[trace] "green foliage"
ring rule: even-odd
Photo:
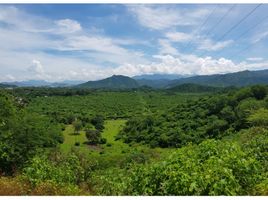
[[[71,154],[66,158],[57,162],[53,162],[48,159],[44,156],[43,157],[39,156],[34,157],[31,161],[31,162],[28,166],[24,168],[24,174],[30,182],[31,184],[35,186],[41,183],[46,181],[50,181],[59,184],[77,184],[83,181],[84,181],[84,176],[85,172],[83,168],[81,167],[80,162],[78,158],[75,154]]]
[[[174,94],[170,95],[163,91],[123,91],[119,92],[97,91],[91,91],[87,93],[79,95],[75,93],[69,96],[59,95],[53,95],[53,88],[50,90],[46,89],[48,94],[51,90],[50,96],[42,93],[43,88],[28,90],[29,89],[22,90],[17,94],[20,96],[27,94],[33,94],[37,93],[37,97],[32,97],[27,108],[31,112],[35,112],[40,114],[49,116],[59,123],[71,124],[76,118],[82,121],[83,125],[90,123],[90,120],[97,115],[101,115],[106,119],[113,119],[128,118],[132,116],[139,116],[149,112],[156,113],[161,112],[165,110],[189,99],[197,99],[201,94]],[[62,89],[63,92],[68,89]]]
[[[95,117],[91,119],[91,124],[92,124],[94,125],[96,130],[101,131],[104,129],[104,117],[100,115],[96,115]]]
[[[125,127],[120,133],[118,137],[122,139],[127,143],[135,142],[148,144],[153,147],[159,146],[162,147],[180,147],[189,143],[199,143],[208,138],[221,138],[233,132],[238,131],[249,126],[262,124],[265,125],[266,119],[266,111],[262,109],[266,108],[266,101],[264,98],[266,94],[267,87],[263,86],[253,86],[251,87],[243,88],[235,92],[231,91],[231,92],[208,96],[196,100],[188,101],[164,112],[145,116],[134,117],[127,122]],[[261,109],[259,112],[252,116],[251,116],[257,109]]]
[[[239,145],[233,142],[223,142],[212,140],[207,140],[196,146],[188,146],[179,150],[170,156],[166,161],[156,164],[145,166],[138,166],[131,170],[129,186],[126,194],[143,195],[246,195],[261,179],[259,175],[261,166],[260,162],[243,151]]]
[[[267,196],[268,194],[268,179],[265,180],[258,184],[256,186],[253,194],[257,196],[264,195],[262,196]],[[265,176],[268,177],[268,175]]]
[[[76,195],[87,194],[102,195],[267,195],[268,163],[268,142],[267,119],[268,99],[266,86],[255,86],[234,90],[230,90],[212,95],[202,94],[186,94],[180,95],[163,91],[139,90],[115,92],[99,91],[85,91],[80,94],[74,92],[64,96],[68,89],[57,90],[41,89],[22,89],[20,95],[15,91],[16,96],[9,95],[4,92],[0,92],[0,161],[1,172],[11,172],[22,173],[22,180],[14,179],[0,179],[1,193],[5,194],[4,190],[12,194],[34,195]],[[58,153],[56,147],[58,143],[63,141],[60,131],[64,133],[65,140],[60,149],[64,154]],[[25,101],[22,97],[22,90],[29,99]],[[130,118],[127,122],[117,118]],[[13,183],[16,188],[13,193],[11,189]],[[81,134],[74,135],[74,129]],[[91,145],[86,144],[87,137]],[[42,96],[49,93],[48,97]]]
[[[112,168],[104,171],[100,171],[93,174],[90,180],[89,185],[93,188],[94,194],[95,195],[125,195],[125,191],[126,191],[128,186],[127,182],[130,181],[127,179],[129,179],[125,170],[120,169],[116,168]]]
[[[187,83],[183,84],[177,85],[168,89],[168,91],[173,92],[179,92],[190,93],[194,93],[211,92],[217,92],[222,90],[225,88],[216,87],[201,85],[190,83]]]
[[[87,130],[86,132],[86,136],[88,140],[88,144],[99,144],[100,142],[101,137],[101,133],[97,130]]]
[[[43,148],[50,147],[55,147],[59,142],[63,142],[63,138],[61,133],[60,126],[55,124],[51,122],[49,118],[32,113],[26,112],[22,110],[17,107],[17,102],[10,96],[4,93],[0,92],[0,106],[1,104],[0,115],[1,122],[0,131],[0,170],[3,172],[10,173],[14,172],[17,168],[21,167],[25,162],[31,158],[38,152],[43,150]]]
[[[76,120],[73,122],[74,130],[75,134],[79,134],[79,132],[82,128],[82,122],[80,120]]]
[[[267,87],[263,85],[254,85],[256,86],[252,86],[251,89],[251,90],[253,94],[256,99],[260,100],[264,99],[268,92]]]
[[[256,126],[263,126],[268,127],[268,109],[260,108],[247,118],[248,122],[253,125]]]

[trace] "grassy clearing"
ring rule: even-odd
[[[66,153],[70,152],[71,148],[74,148],[72,147],[78,148],[82,151],[88,153],[98,153],[98,155],[100,151],[111,154],[116,154],[121,153],[124,149],[128,148],[128,145],[127,145],[121,141],[115,141],[114,139],[115,137],[123,126],[125,124],[126,120],[109,120],[105,121],[105,128],[101,136],[107,139],[107,144],[101,145],[99,145],[96,149],[96,146],[90,146],[86,144],[87,140],[85,133],[85,131],[80,131],[79,135],[74,135],[74,129],[73,125],[67,125],[64,131],[63,132],[64,138],[64,142],[60,147],[63,152]],[[79,147],[74,147],[76,142],[80,142],[80,146]],[[111,146],[106,145],[111,143]]]
[[[95,146],[90,146],[85,143],[87,139],[84,131],[80,131],[80,135],[74,135],[74,127],[71,125],[67,125],[63,133],[65,139],[63,143],[60,148],[61,148],[62,152],[67,153],[73,148],[79,149],[81,151],[87,154],[93,158],[102,158],[102,160],[106,160],[110,162],[118,162],[125,159],[130,156],[134,152],[143,153],[152,157],[156,159],[168,156],[175,149],[168,149],[156,148],[152,149],[147,146],[139,144],[135,144],[129,145],[124,143],[120,140],[115,140],[115,137],[123,127],[127,120],[105,120],[105,128],[102,134],[102,137],[106,138],[107,142],[106,144]],[[80,142],[80,146],[75,146],[75,142]]]
[[[89,148],[87,144],[85,144],[83,143],[87,141],[87,139],[84,131],[80,131],[79,135],[74,135],[74,129],[73,125],[68,125],[64,128],[66,129],[63,131],[64,138],[64,142],[65,143],[61,144],[60,148],[62,151],[62,152],[66,153],[70,152],[71,148],[73,148],[73,147],[81,149],[81,150],[86,152],[89,151]],[[75,147],[75,143],[77,142],[80,142],[80,146],[79,147]]]
[[[121,154],[122,152],[123,151],[128,149],[129,147],[128,145],[124,143],[120,140],[115,141],[115,137],[119,132],[122,127],[123,129],[124,123],[125,125],[126,120],[109,120],[105,121],[105,128],[102,134],[102,137],[106,138],[107,142],[106,144],[102,145],[103,149],[104,152],[110,154]],[[111,146],[108,145],[110,144]]]

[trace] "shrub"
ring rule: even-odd
[[[246,154],[236,142],[226,142],[211,140],[206,140],[199,145],[189,146],[179,149],[165,161],[151,165],[143,166],[137,166],[132,169],[130,173],[130,181],[128,184],[128,189],[127,194],[142,195],[245,195],[261,180],[259,174],[261,167],[260,163],[252,156]]]
[[[111,147],[113,145],[111,143],[107,143],[106,145],[107,147]]]
[[[107,141],[107,139],[105,138],[101,138],[100,140],[100,144],[105,144]]]
[[[40,183],[31,191],[30,195],[48,195],[46,196],[53,195],[58,195],[56,196],[62,195],[66,196],[67,195],[75,196],[76,195],[88,195],[89,193],[85,191],[82,191],[78,186],[69,184],[61,185],[54,183],[56,182],[49,181],[45,181],[41,183]]]
[[[81,166],[79,160],[77,156],[73,154],[69,155],[68,156],[68,157],[63,159],[58,162],[54,163],[50,161],[44,156],[37,156],[33,158],[31,162],[28,166],[23,169],[23,173],[26,178],[28,179],[31,184],[35,186],[45,181],[50,181],[59,184],[77,184],[83,181],[84,181],[84,170]]]
[[[268,194],[268,179],[265,180],[258,184],[256,186],[253,194],[256,195],[260,195],[267,196]],[[267,178],[268,176],[268,175],[266,176]]]
[[[31,187],[30,186],[26,181],[21,180],[17,177],[14,178],[10,177],[1,177],[0,180],[0,195],[3,196],[7,196],[27,195]]]

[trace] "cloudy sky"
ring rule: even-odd
[[[54,5],[50,4],[34,5],[27,4],[13,5],[0,5],[0,82],[6,81],[42,79],[49,81],[76,80],[95,80],[115,74],[120,74],[130,76],[142,74],[161,73],[172,73],[189,75],[234,72],[244,70],[251,70],[268,69],[268,5],[247,4],[199,4],[160,4],[156,5],[128,4],[124,5],[118,4]]]

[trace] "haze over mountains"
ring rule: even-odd
[[[84,82],[82,81],[66,81],[58,83],[51,83],[46,81],[40,80],[35,80],[18,82],[2,83],[0,87],[10,87],[14,86],[23,87],[38,87],[42,86],[49,87],[71,87],[84,88],[97,89],[101,88],[112,89],[129,89],[141,87],[146,86],[154,88],[167,89],[175,87],[186,84],[183,88],[179,87],[180,89],[191,88],[194,90],[198,89],[197,85],[209,86],[216,87],[222,87],[235,86],[239,87],[244,86],[258,84],[268,84],[268,70],[250,71],[246,70],[240,72],[223,74],[207,75],[202,75],[189,77],[180,75],[172,74],[147,74],[131,77],[120,75],[115,75],[101,80]],[[188,84],[196,84],[190,86],[190,88]],[[214,90],[213,87],[209,89]]]
[[[11,87],[13,86],[24,87],[57,87],[65,87],[72,86],[83,83],[84,81],[67,80],[60,82],[50,82],[43,80],[30,80],[26,81],[22,81],[8,82],[4,82],[1,84],[7,85]]]

